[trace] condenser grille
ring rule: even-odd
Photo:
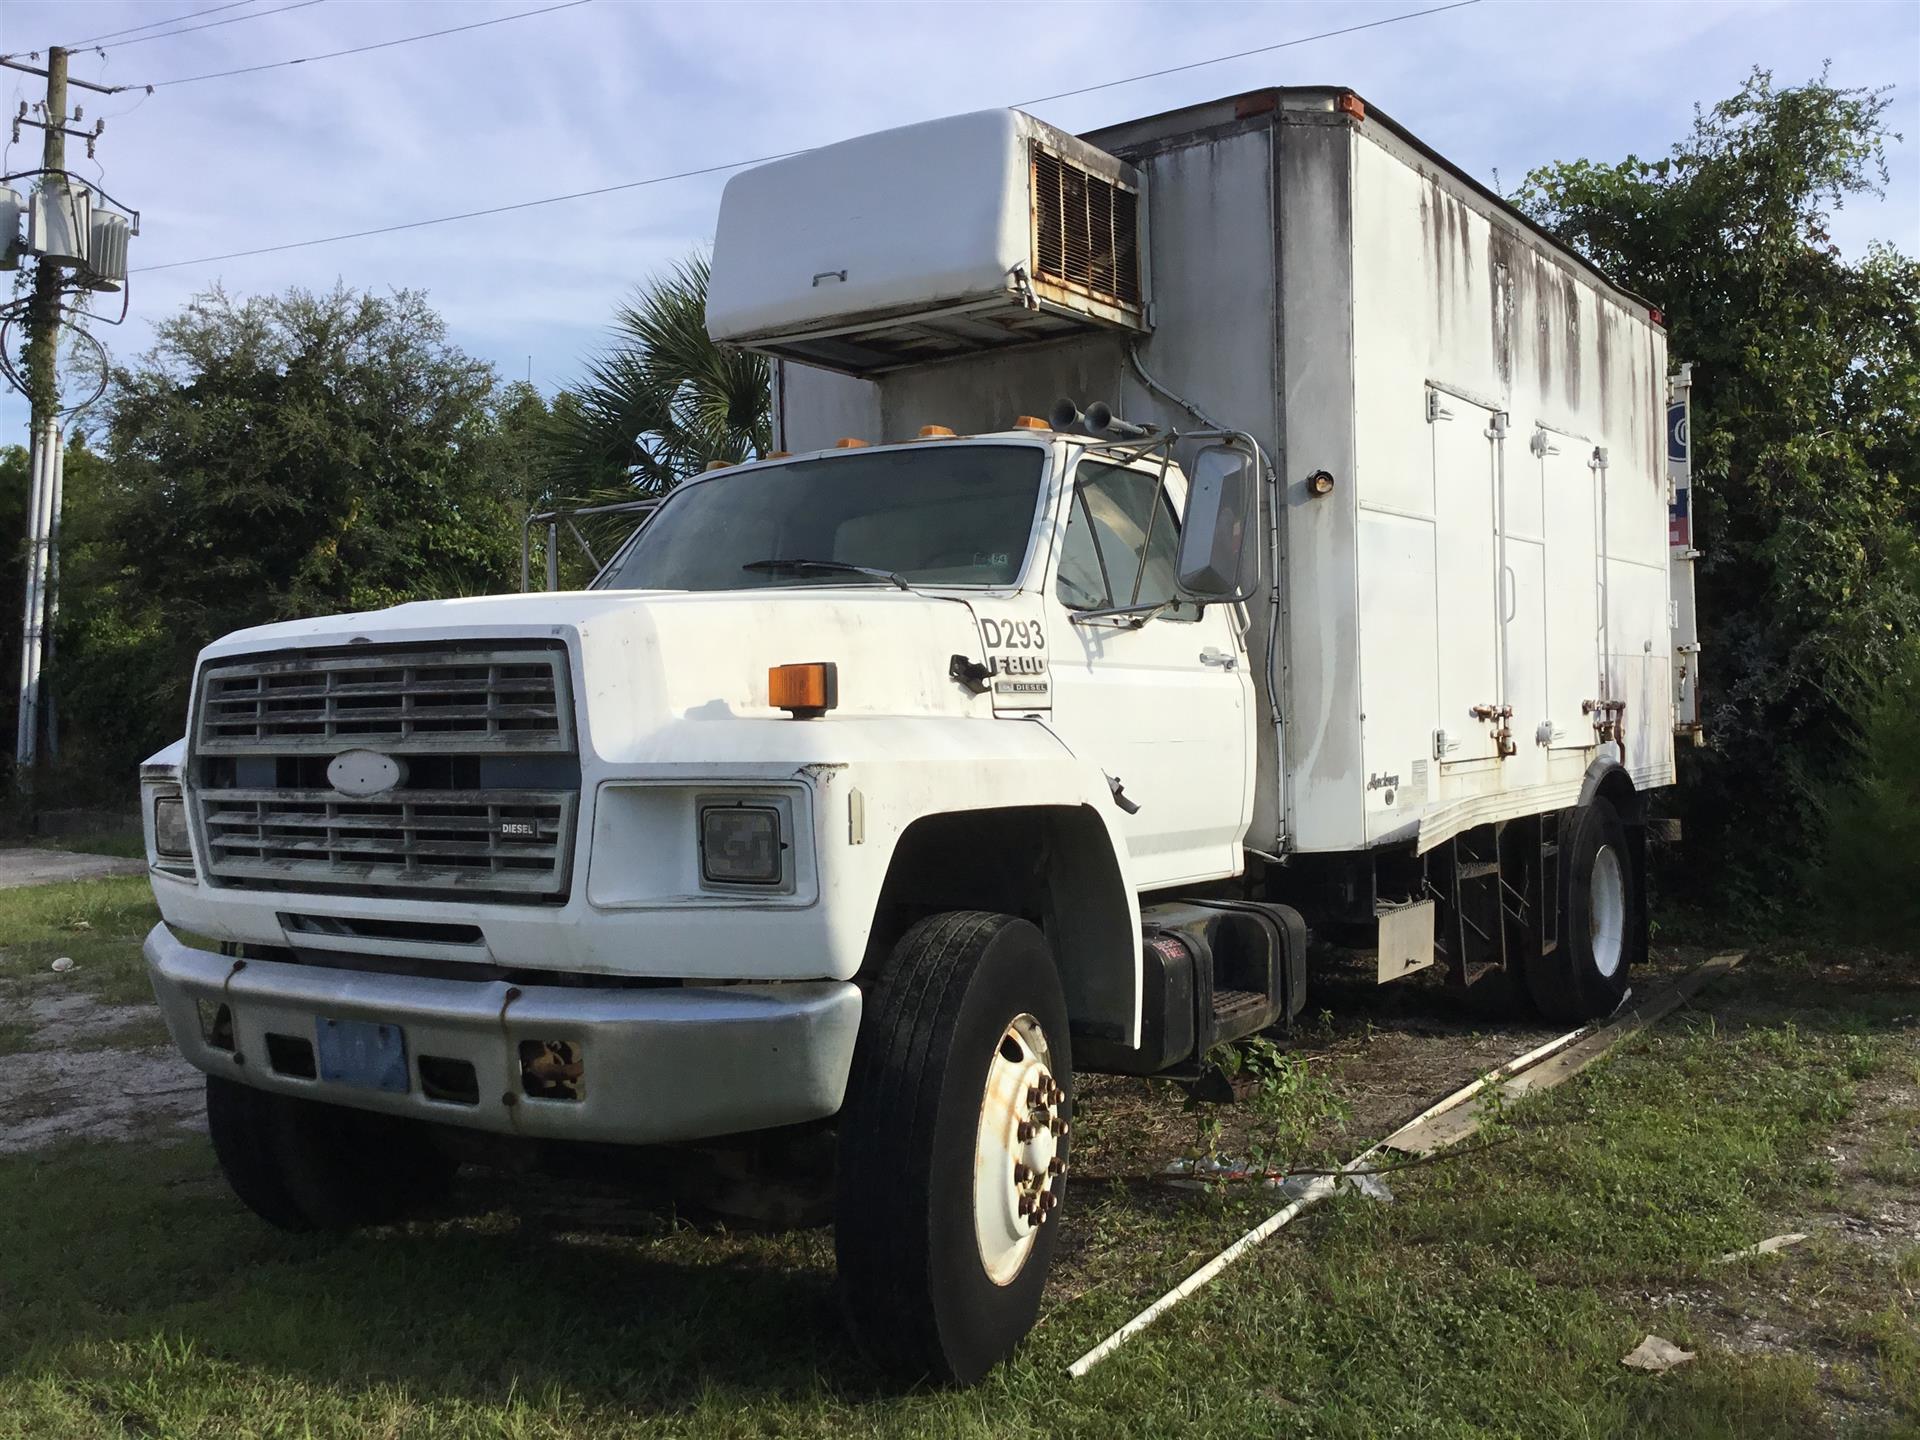
[[[1035,144],[1031,150],[1035,278],[1129,307],[1140,306],[1142,293],[1138,233],[1138,197],[1135,191],[1087,171]]]

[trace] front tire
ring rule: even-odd
[[[444,1197],[458,1165],[435,1148],[430,1135],[417,1122],[276,1094],[209,1074],[205,1083],[209,1132],[220,1167],[235,1195],[255,1214],[277,1228],[294,1232],[335,1231],[399,1220]]]
[[[1639,902],[1637,873],[1625,825],[1610,800],[1598,797],[1573,812],[1562,827],[1560,898],[1561,935],[1554,952],[1530,958],[1525,972],[1531,996],[1544,1017],[1557,1021],[1576,1022],[1602,1018],[1617,1009],[1627,993],[1632,959],[1645,951],[1644,908]]]
[[[1028,921],[982,912],[949,912],[921,921],[898,942],[868,992],[840,1125],[836,1204],[836,1247],[843,1308],[860,1347],[881,1367],[901,1379],[971,1384],[1016,1347],[1036,1319],[1057,1233],[1066,1179],[1071,1066],[1064,996],[1045,939]]]

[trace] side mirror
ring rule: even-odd
[[[1258,472],[1255,455],[1231,445],[1209,445],[1198,452],[1190,466],[1187,506],[1178,555],[1177,582],[1183,598],[1200,603],[1233,603],[1249,598],[1257,587]]]

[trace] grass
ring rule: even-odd
[[[1065,1379],[1065,1364],[1273,1207],[1244,1191],[1182,1196],[1120,1176],[1073,1192],[1056,1282],[1035,1335],[1014,1360],[969,1392],[896,1391],[870,1372],[839,1338],[828,1233],[753,1234],[647,1213],[596,1186],[473,1175],[450,1216],[337,1240],[277,1235],[243,1212],[221,1184],[204,1144],[66,1147],[0,1160],[0,1437],[187,1436],[732,1436],[1523,1435],[1753,1437],[1920,1431],[1920,1334],[1912,1321],[1920,1248],[1884,1254],[1827,1237],[1771,1259],[1717,1265],[1716,1258],[1848,1199],[1828,1142],[1864,1122],[1863,1088],[1913,1076],[1920,988],[1894,967],[1837,969],[1815,954],[1781,953],[1741,971],[1605,1064],[1506,1113],[1498,1149],[1390,1176],[1394,1205],[1342,1199],[1313,1211],[1079,1382]],[[75,891],[34,910],[40,945],[87,917],[94,944],[144,927],[109,894]],[[1617,1363],[1650,1330],[1700,1354],[1666,1376],[1635,1375]],[[1265,1095],[1283,1132],[1325,1108],[1311,1086],[1280,1070]],[[1755,1351],[1730,1330],[1754,1315],[1793,1324],[1794,1345]],[[1863,1150],[1897,1144],[1905,1113],[1882,1106]]]
[[[34,843],[41,848],[70,852],[142,860],[146,858],[144,835],[138,817],[133,817],[124,826],[36,839]]]
[[[105,878],[0,890],[0,992],[56,982],[79,987],[107,1003],[140,1003],[152,998],[139,945],[157,918],[148,881],[144,876]],[[61,976],[52,975],[51,963],[62,955],[74,959],[74,968]]]

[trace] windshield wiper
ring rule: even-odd
[[[1072,623],[1101,620],[1117,620],[1134,628],[1141,628],[1164,610],[1177,606],[1180,602],[1176,599],[1170,599],[1134,605],[1087,610],[1071,611],[1069,618]]]
[[[888,582],[905,591],[912,592],[912,586],[895,572],[840,561],[803,559],[765,559],[744,564],[741,568],[746,571],[768,573],[797,572],[815,572],[855,574]]]

